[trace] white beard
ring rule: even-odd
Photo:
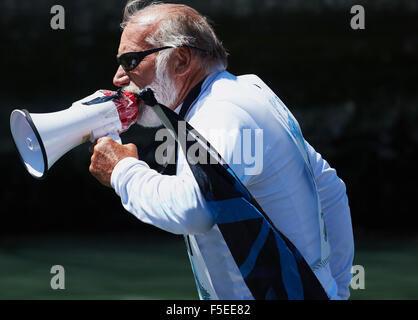
[[[172,107],[176,100],[178,95],[178,93],[174,83],[169,76],[167,72],[164,72],[165,66],[157,65],[156,70],[156,74],[153,82],[147,87],[153,90],[156,100],[163,105],[168,107]],[[158,116],[154,111],[153,108],[141,102],[141,107],[139,107],[139,112],[137,122],[141,126],[150,128],[153,127],[158,127],[162,125],[162,123]],[[131,93],[139,94],[141,90],[139,87],[132,83],[130,85],[123,88],[123,91],[133,92]]]

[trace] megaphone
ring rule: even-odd
[[[35,178],[43,179],[54,163],[64,154],[75,147],[90,140],[92,142],[103,136],[109,136],[121,143],[119,134],[129,129],[130,126],[136,122],[138,115],[138,97],[131,92],[100,90],[87,97],[72,104],[68,109],[51,113],[29,113],[26,109],[12,111],[10,118],[10,125],[12,136],[21,159],[28,172]]]

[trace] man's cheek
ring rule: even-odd
[[[146,74],[148,73],[143,72],[140,74],[134,73],[130,73],[130,76],[129,76],[131,80],[130,87],[131,85],[138,88],[141,90],[147,87],[152,81],[152,75],[151,77]]]

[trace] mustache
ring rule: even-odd
[[[134,94],[139,95],[139,93],[143,90],[134,84],[131,84],[122,88],[122,91],[129,92]]]

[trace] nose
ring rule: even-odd
[[[117,70],[113,79],[113,84],[118,87],[121,87],[129,85],[130,81],[130,80],[126,73],[120,65],[119,68]]]

